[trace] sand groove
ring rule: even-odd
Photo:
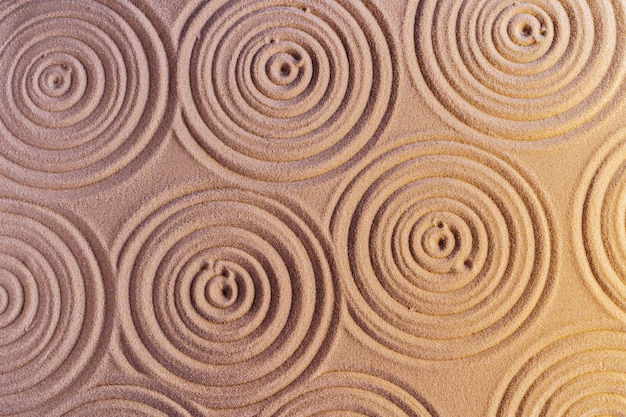
[[[107,385],[93,388],[73,398],[56,411],[60,417],[67,417],[117,416],[172,417],[192,417],[192,414],[176,403],[161,394],[141,387],[122,385]]]
[[[77,229],[61,216],[45,208],[8,199],[0,199],[0,313],[0,411],[0,415],[7,415],[32,408],[66,391],[77,378],[93,365],[91,360],[104,327],[105,297],[101,274],[93,250]]]
[[[372,161],[348,184],[333,213],[331,227],[337,246],[336,251],[345,283],[353,317],[370,336],[392,349],[410,356],[431,359],[449,359],[475,354],[495,345],[525,325],[530,318],[540,310],[550,287],[555,255],[554,243],[543,207],[530,185],[515,171],[502,161],[476,148],[444,140],[411,144],[391,150]]]
[[[350,159],[370,141],[376,140],[376,133],[389,109],[394,82],[391,53],[384,34],[371,13],[359,2],[321,0],[221,1],[204,2],[187,21],[181,38],[178,74],[179,93],[182,97],[183,115],[192,137],[187,133],[181,134],[184,144],[201,160],[209,162],[208,157],[237,172],[256,179],[286,181],[306,179],[332,170]]]
[[[569,134],[586,125],[609,119],[610,113],[622,108],[626,70],[626,50],[619,38],[626,16],[623,2],[615,0],[580,1],[532,0],[528,1],[496,0],[462,1],[410,0],[405,23],[405,44],[413,76],[419,88],[427,87],[431,104],[451,121],[459,120],[458,126],[471,128],[490,136],[518,140],[540,140]]]
[[[626,414],[626,334],[615,331],[598,331],[580,333],[554,342],[539,352],[524,364],[507,386],[505,391],[495,398],[501,402],[495,405],[491,415],[500,417],[519,416],[530,417],[541,416],[545,417],[604,416],[620,416]]]
[[[0,0],[0,417],[123,416],[249,417],[292,416],[533,417],[626,417],[626,249],[626,0]]]
[[[585,270],[591,288],[598,293],[600,300],[605,300],[607,295],[610,299],[604,304],[624,319],[626,315],[626,142],[622,139],[623,131],[614,135],[621,140],[615,145],[609,141],[595,156],[589,165],[576,201],[576,216],[575,232],[578,254]]]
[[[322,344],[328,336],[334,308],[334,287],[324,248],[307,225],[293,213],[270,199],[246,192],[231,190],[200,192],[175,200],[152,213],[134,230],[122,252],[119,298],[123,329],[140,362],[153,374],[182,389],[196,394],[210,406],[220,408],[243,406],[268,398],[294,381],[324,352]]]
[[[302,390],[286,399],[280,400],[261,413],[260,417],[298,416],[331,415],[346,415],[414,417],[437,417],[429,408],[420,402],[417,398],[390,382],[375,376],[356,372],[343,372],[337,371],[325,374],[312,381]]]
[[[163,117],[167,102],[168,64],[159,36],[145,16],[129,2],[51,0],[39,1],[14,1],[3,7],[0,15],[0,87],[0,173],[16,181],[30,186],[49,188],[68,188],[88,185],[111,176],[132,161],[151,139]]]

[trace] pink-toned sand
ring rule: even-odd
[[[626,42],[626,5],[620,0],[196,0],[0,0],[0,416],[398,416],[447,417],[626,416]]]

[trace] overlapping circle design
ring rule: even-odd
[[[135,158],[151,139],[164,115],[167,102],[168,76],[167,58],[156,31],[145,16],[128,2],[52,0],[10,2],[0,13],[0,88],[0,173],[28,186],[48,188],[70,188],[88,185],[102,180],[117,172]]]
[[[491,415],[499,417],[512,416],[536,417],[577,416],[620,416],[626,414],[626,350],[626,334],[614,331],[590,331],[564,338],[549,345],[525,363],[505,388],[504,392],[497,396],[499,403],[494,406]]]
[[[93,388],[73,398],[67,400],[62,409],[57,410],[61,417],[87,417],[111,415],[115,416],[160,417],[192,417],[191,413],[172,400],[161,394],[141,387],[121,385],[109,385]]]
[[[331,224],[352,317],[363,330],[381,344],[403,354],[424,359],[441,360],[470,356],[488,349],[501,342],[528,324],[538,314],[550,293],[556,251],[550,225],[542,204],[530,185],[511,166],[482,150],[439,138],[441,140],[410,143],[388,151],[372,161],[348,184],[332,214]]]
[[[324,374],[308,384],[306,388],[300,392],[287,398],[280,400],[262,412],[260,417],[305,416],[331,415],[370,416],[425,417],[436,417],[427,406],[423,404],[415,397],[393,383],[375,376],[356,372],[342,372],[338,371]]]
[[[137,360],[154,375],[187,392],[197,395],[211,407],[222,408],[243,406],[265,399],[286,387],[323,357],[334,318],[334,283],[324,246],[303,220],[277,202],[252,193],[233,190],[215,190],[193,194],[171,202],[148,216],[132,234],[123,249],[121,262],[120,311],[124,333]]]
[[[255,179],[275,181],[297,181],[320,175],[338,167],[352,158],[371,141],[375,140],[390,111],[394,81],[391,50],[381,26],[363,3],[325,0],[249,0],[229,1],[208,1],[193,12],[181,35],[178,81],[184,118],[191,135],[184,133],[181,139],[193,154],[205,161],[214,160],[231,170]]]
[[[105,307],[105,294],[100,270],[92,249],[76,228],[62,217],[47,209],[26,203],[0,198],[0,313],[0,415],[13,415],[49,400],[67,389],[92,367],[95,350],[103,335]]]
[[[576,202],[575,226],[576,246],[579,258],[584,266],[585,275],[591,288],[600,300],[604,300],[607,307],[621,317],[626,317],[626,140],[616,144],[611,140],[598,152],[590,163]],[[623,131],[616,135],[624,135]]]
[[[540,140],[573,134],[607,118],[611,112],[622,107],[626,72],[626,49],[620,40],[621,26],[626,19],[624,2],[611,0],[529,0],[525,1],[493,0],[464,1],[410,0],[406,17],[404,38],[411,72],[419,88],[431,92],[426,94],[435,108],[452,120],[458,120],[457,126],[470,128],[489,136],[517,140]]]

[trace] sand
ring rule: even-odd
[[[626,102],[626,49],[620,37],[626,24],[626,6],[617,0],[474,0],[224,0],[173,2],[162,0],[8,0],[0,6],[0,416],[261,416],[364,415],[441,417],[617,416],[626,414]]]

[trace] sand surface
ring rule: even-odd
[[[190,0],[0,0],[0,416],[400,416],[441,417],[626,416],[626,42],[626,4],[618,0]]]

